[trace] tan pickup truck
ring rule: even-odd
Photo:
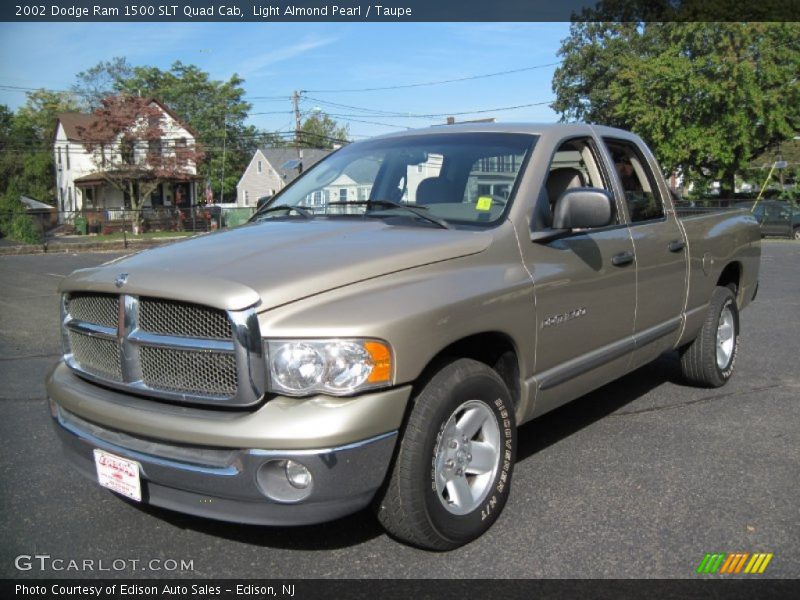
[[[537,125],[474,124],[432,128],[350,144],[309,169],[240,228],[201,236],[74,273],[61,283],[64,358],[46,378],[51,411],[67,457],[83,474],[126,497],[187,513],[236,522],[283,525],[323,522],[372,506],[379,520],[394,537],[424,548],[451,549],[477,538],[497,519],[509,495],[519,425],[624,375],[675,348],[688,383],[721,387],[731,376],[737,356],[740,311],[757,295],[761,238],[757,222],[742,210],[677,218],[666,183],[650,151],[638,137],[621,130],[581,124]]]

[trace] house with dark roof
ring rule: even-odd
[[[178,153],[180,148],[194,149],[196,136],[167,106],[153,98],[142,101],[148,112],[147,119],[152,119],[157,115],[158,127],[162,133],[162,139],[138,141],[126,150],[125,142],[126,130],[119,131],[109,143],[100,145],[92,137],[102,124],[96,114],[62,113],[58,115],[53,147],[56,170],[56,181],[58,208],[62,213],[62,220],[70,221],[81,212],[93,211],[102,220],[116,220],[123,210],[131,207],[131,200],[118,186],[112,185],[112,171],[124,162],[131,169],[135,166],[142,179],[148,179],[147,162],[148,153],[159,152],[159,156]],[[141,207],[150,210],[164,208],[184,208],[195,204],[197,196],[196,165],[190,162],[171,177],[150,185]],[[140,126],[135,122],[131,122],[130,129]]]
[[[302,171],[307,170],[333,151],[327,149],[307,148],[299,148],[300,158],[296,148],[258,148],[237,185],[237,204],[242,207],[249,206],[256,206],[259,198],[274,195],[296,178]]]

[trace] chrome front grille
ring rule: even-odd
[[[266,372],[257,317],[252,309],[241,311],[226,311],[192,303],[129,295],[74,293],[64,296],[62,310],[66,364],[78,374],[88,379],[114,387],[154,397],[183,402],[213,404],[224,406],[249,406],[259,401],[266,388]]]
[[[154,298],[141,298],[139,304],[139,328],[156,334],[213,339],[231,340],[232,336],[232,331],[229,319],[224,311],[204,306]]]
[[[118,382],[122,381],[121,365],[118,341],[96,337],[69,330],[68,335],[73,357],[80,368],[96,376]]]
[[[67,296],[67,310],[74,319],[111,328],[117,328],[119,311],[119,296],[110,294],[88,293],[74,293]]]
[[[148,346],[143,346],[140,355],[143,380],[146,385],[153,388],[171,390],[206,396],[233,396],[237,390],[236,367],[235,357],[232,353],[218,352],[200,352]]]

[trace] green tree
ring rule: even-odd
[[[96,65],[76,75],[76,82],[71,89],[75,96],[79,98],[85,110],[93,111],[101,107],[103,99],[114,94],[123,86],[124,82],[133,76],[133,68],[124,57],[114,57],[107,61],[101,61]]]
[[[28,93],[27,102],[13,114],[5,107],[0,107],[0,194],[5,194],[12,186],[18,194],[24,194],[48,203],[55,203],[55,187],[52,142],[54,136],[57,114],[77,109],[78,105],[73,95],[68,93],[40,90]]]
[[[324,112],[316,111],[302,123],[299,137],[301,145],[305,147],[327,148],[331,148],[337,143],[339,144],[348,142],[349,132],[349,126],[340,126],[337,122]]]
[[[721,180],[723,194],[733,193],[735,177],[756,156],[785,139],[790,139],[800,127],[800,92],[797,77],[800,60],[800,23],[639,23],[574,22],[558,53],[564,58],[552,81],[556,97],[553,107],[566,120],[583,120],[631,129],[649,142],[666,172],[678,170],[692,180]]]
[[[20,200],[20,191],[12,181],[0,196],[0,237],[7,237],[16,241],[32,244],[41,242],[40,232],[32,217],[26,213],[25,207]]]
[[[16,117],[20,128],[28,128],[37,137],[36,141],[51,145],[55,133],[57,114],[64,112],[80,111],[80,105],[75,95],[70,92],[52,91],[43,89],[27,93],[26,103],[17,110]]]

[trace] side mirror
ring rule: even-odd
[[[607,191],[593,188],[578,188],[568,190],[558,198],[555,207],[552,228],[557,229],[579,229],[603,227],[611,224],[613,216],[613,198]]]
[[[268,196],[263,196],[258,198],[257,203],[257,209],[260,209],[263,205],[267,203],[272,199],[272,195],[266,195]]]

